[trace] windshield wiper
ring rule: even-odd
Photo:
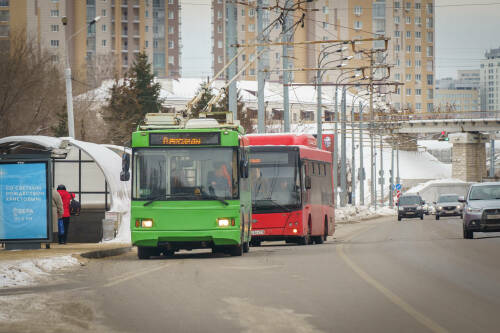
[[[274,200],[269,198],[270,199],[256,200],[257,201],[261,201],[270,202],[276,206],[286,211],[286,212],[290,212],[292,210],[280,204]]]
[[[155,201],[156,201],[162,198],[166,198],[166,199],[170,197],[171,196],[166,194],[162,194],[155,197],[151,198],[147,201],[147,202],[143,204],[143,206],[147,206],[154,202]]]
[[[155,201],[156,201],[162,198],[169,199],[167,198],[178,197],[189,196],[192,194],[186,193],[178,193],[174,194],[162,194],[155,197],[149,199],[143,206],[145,206],[149,205]]]
[[[203,198],[213,199],[218,201],[222,203],[226,206],[230,204],[225,200],[221,198],[216,196],[217,195],[211,195],[207,193],[203,190],[201,192]]]

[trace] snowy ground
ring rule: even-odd
[[[396,214],[396,209],[392,208],[386,206],[375,209],[373,207],[359,206],[348,206],[336,208],[335,213],[335,219],[336,223],[344,223],[355,222],[363,220],[377,217],[382,216],[390,216]]]
[[[8,260],[0,262],[0,288],[17,287],[32,285],[43,279],[48,277],[51,272],[75,266],[79,264],[79,261],[75,258],[69,255],[55,257],[34,259],[22,260]]]

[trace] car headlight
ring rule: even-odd
[[[482,209],[480,208],[468,207],[467,210],[467,212],[472,213],[480,213]]]
[[[442,210],[443,207],[442,206],[438,206],[437,208],[438,210]]]

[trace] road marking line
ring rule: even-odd
[[[394,304],[399,307],[432,332],[447,333],[448,331],[428,317],[421,313],[396,294],[391,291],[375,279],[373,278],[350,259],[347,256],[344,251],[344,244],[338,245],[336,250],[339,255],[355,273],[357,273],[362,279],[380,292]],[[360,231],[351,236],[346,239],[348,241],[362,232]],[[375,228],[374,227],[366,229],[362,230],[365,231]]]
[[[150,269],[137,272],[130,274],[131,273],[126,273],[120,276],[114,278],[113,281],[107,283],[101,286],[104,287],[109,287],[138,277],[164,268],[168,266],[169,265],[160,265],[162,266],[157,266]]]

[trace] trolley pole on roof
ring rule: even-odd
[[[265,113],[264,92],[265,84],[264,61],[264,56],[262,53],[257,60],[258,74],[257,72],[258,90],[257,96],[258,102],[258,133],[265,133]],[[263,10],[262,6],[263,4],[263,0],[257,0],[257,33],[258,43],[263,43]],[[257,52],[260,53],[264,48],[263,46],[257,46]]]
[[[322,149],[322,114],[321,110],[322,104],[322,97],[321,82],[321,78],[322,74],[320,69],[318,67],[316,79],[318,84],[318,85],[316,89],[317,97],[317,111],[316,115],[317,121],[317,145],[318,149]]]
[[[226,34],[226,45],[227,59],[233,59],[236,54],[237,34],[237,8],[235,3],[231,1],[227,1],[226,4],[227,11]],[[236,81],[233,81],[229,86],[228,92],[229,110],[233,115],[233,119],[236,120],[237,118],[237,100]],[[237,72],[237,61],[233,61],[230,65],[227,70],[227,78],[229,81],[233,79]]]
[[[392,208],[394,207],[394,203],[393,196],[395,183],[394,185],[394,140],[392,137],[391,144],[391,165],[390,180],[390,184],[389,199],[390,207]]]
[[[289,106],[289,86],[288,88],[290,71],[287,71],[288,67],[288,44],[289,40],[288,23],[289,20],[288,15],[285,15],[282,26],[282,39],[283,43],[282,50],[282,65],[284,70],[282,76],[283,88],[283,92],[284,132],[290,132]],[[286,0],[284,8],[288,8],[288,7],[290,0]]]
[[[379,172],[380,176],[380,183],[381,197],[380,195],[381,201],[381,207],[385,206],[384,205],[384,182],[385,184],[384,177],[383,157],[383,137],[381,132],[380,137],[380,168]]]

